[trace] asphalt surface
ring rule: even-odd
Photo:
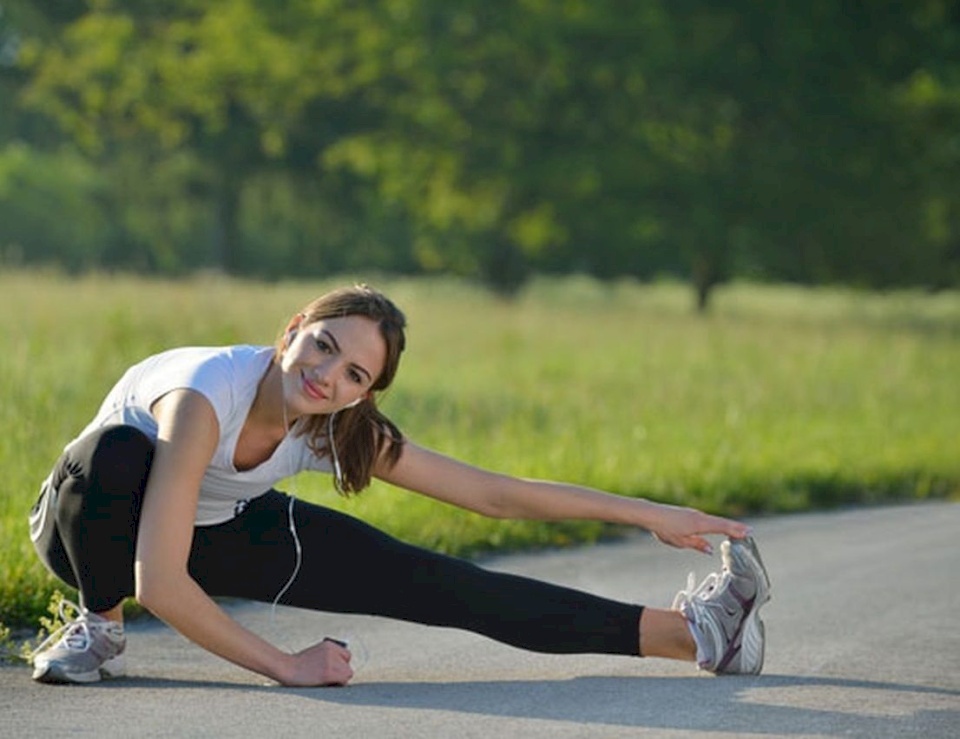
[[[765,518],[752,521],[773,583],[773,600],[762,610],[768,631],[765,672],[758,677],[717,677],[697,672],[693,666],[664,660],[601,656],[558,656],[527,653],[468,633],[369,618],[320,614],[280,608],[272,619],[269,607],[253,604],[228,604],[236,619],[279,644],[297,650],[326,635],[351,637],[359,670],[348,688],[282,689],[204,652],[163,625],[148,619],[128,625],[128,678],[83,687],[36,685],[25,666],[0,667],[0,736],[255,737],[332,736],[368,737],[714,737],[960,737],[960,504],[927,504]],[[667,607],[692,568],[701,576],[718,566],[718,559],[664,547],[643,534],[625,541],[586,548],[489,559],[484,566],[538,577],[620,599]]]

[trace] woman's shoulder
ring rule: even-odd
[[[210,362],[241,363],[251,361],[258,357],[272,354],[274,348],[267,346],[244,344],[218,346],[182,346],[170,348],[155,354],[142,361],[148,362],[165,363],[179,362],[200,364]]]
[[[171,348],[146,358],[132,367],[132,371],[173,373],[197,371],[226,371],[243,373],[265,368],[272,356],[274,351],[272,347],[252,345],[231,345],[229,346],[187,346]]]
[[[245,387],[257,383],[272,359],[273,353],[272,347],[248,345],[218,346],[190,346],[172,348],[149,357],[132,366],[114,389],[126,396],[132,392],[149,402],[171,390],[181,388],[197,390],[209,397],[227,401],[233,394],[233,388],[238,388],[242,394]]]

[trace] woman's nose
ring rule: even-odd
[[[336,379],[337,365],[336,360],[328,358],[314,365],[311,371],[311,376],[316,383],[324,386],[329,385]]]

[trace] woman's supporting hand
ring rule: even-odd
[[[750,534],[751,529],[748,525],[729,519],[713,515],[691,508],[660,504],[655,512],[649,529],[659,541],[674,547],[694,549],[710,555],[713,551],[711,545],[703,535],[716,534],[734,538],[742,538]]]
[[[325,639],[291,656],[291,670],[279,682],[284,685],[294,687],[339,686],[345,686],[354,675],[351,665],[351,652],[340,643],[331,639]]]

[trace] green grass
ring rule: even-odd
[[[691,295],[682,285],[602,285],[586,279],[538,280],[512,304],[453,280],[371,280],[404,307],[410,321],[408,354],[383,407],[413,439],[473,463],[517,474],[577,481],[624,495],[644,496],[738,516],[891,500],[960,497],[960,295],[907,293],[880,295],[837,290],[735,285],[719,290],[712,315],[700,318],[691,312]],[[57,583],[38,563],[27,537],[25,516],[39,485],[64,444],[85,424],[109,387],[129,363],[160,349],[183,344],[268,343],[300,305],[337,282],[259,284],[209,277],[177,282],[99,276],[76,279],[52,273],[0,273],[0,393],[0,463],[6,488],[0,499],[0,624],[23,625],[43,614]],[[286,486],[300,496],[347,510],[409,541],[456,554],[593,540],[613,532],[597,524],[492,521],[377,484],[352,501],[338,499],[324,476],[302,476]]]

